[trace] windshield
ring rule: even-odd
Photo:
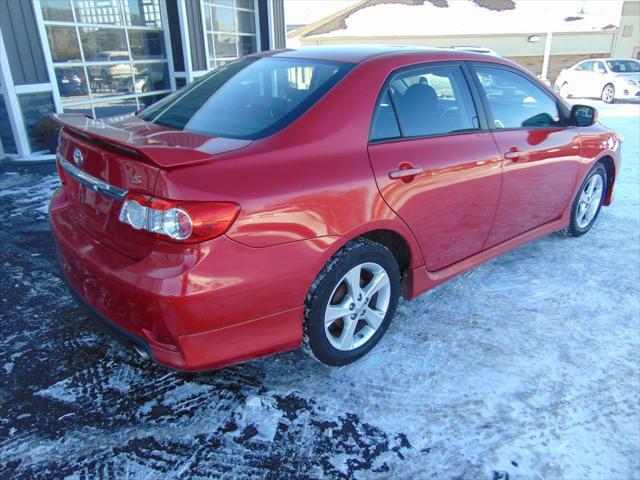
[[[352,64],[301,59],[248,57],[225,65],[208,74],[150,107],[139,114],[142,119],[173,128],[215,136],[246,139],[255,139],[270,135],[290,124],[308,109],[352,68]]]
[[[632,60],[611,60],[606,62],[613,73],[635,73],[640,72],[640,62]]]

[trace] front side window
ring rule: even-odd
[[[611,71],[615,73],[635,73],[640,72],[640,62],[633,60],[608,60],[607,63]]]
[[[461,68],[457,66],[433,66],[401,72],[391,79],[388,85],[388,92],[383,95],[374,115],[371,138],[373,140],[397,137],[398,133],[394,127],[391,106],[395,107],[400,133],[403,137],[415,137],[451,134],[478,129],[476,112]]]
[[[298,59],[247,57],[223,66],[192,83],[188,87],[173,94],[139,114],[139,118],[173,128],[215,136],[248,139],[256,139],[272,134],[288,125],[307,110],[351,69],[351,64]]]
[[[500,68],[483,66],[475,66],[475,70],[489,105],[493,119],[493,126],[498,129],[511,128],[527,128],[556,126],[560,124],[560,117],[557,103],[539,87],[520,74]]]

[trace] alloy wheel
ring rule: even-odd
[[[384,268],[376,263],[368,262],[356,266],[347,272],[339,281],[334,288],[325,311],[324,322],[325,333],[331,345],[335,348],[342,351],[351,351],[363,346],[376,332],[384,321],[391,300],[391,285],[389,277]]]
[[[595,216],[601,203],[604,191],[604,183],[601,175],[596,174],[591,177],[584,187],[581,193],[575,215],[576,224],[582,229],[586,228],[591,223]]]
[[[615,93],[614,92],[614,87],[610,85],[607,85],[604,89],[602,95],[602,100],[607,103],[611,103],[613,101]]]

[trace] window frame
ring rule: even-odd
[[[510,66],[498,63],[473,61],[467,63],[472,74],[472,81],[475,83],[479,93],[488,124],[488,130],[492,132],[497,132],[519,130],[530,130],[555,129],[574,128],[575,126],[570,124],[570,108],[562,101],[541,82],[537,78],[530,76],[519,70]],[[543,92],[547,97],[553,101],[557,108],[560,119],[560,124],[553,126],[528,126],[497,128],[495,126],[495,119],[485,91],[480,82],[477,71],[475,67],[479,67],[492,68],[506,71],[519,76]]]
[[[477,85],[473,82],[472,73],[465,61],[426,61],[397,68],[390,72],[382,86],[376,98],[373,111],[371,116],[368,137],[368,144],[370,145],[403,141],[463,135],[471,133],[477,133],[489,131],[487,118],[481,101],[480,94],[477,90]],[[372,139],[374,121],[382,98],[389,89],[390,84],[398,75],[417,70],[437,67],[458,67],[462,72],[464,81],[476,112],[479,126],[477,129],[471,129],[463,131],[414,136],[405,136],[398,115],[397,109],[393,95],[389,94],[393,112],[401,136],[378,139]]]

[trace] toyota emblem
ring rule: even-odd
[[[79,167],[82,167],[83,161],[84,160],[82,152],[77,148],[75,148],[73,154],[73,160],[75,164]]]

